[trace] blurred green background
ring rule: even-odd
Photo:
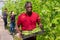
[[[46,32],[45,33],[41,35],[37,35],[37,40],[60,40],[60,0],[17,0],[13,1],[14,0],[8,0],[8,2],[6,2],[3,8],[3,11],[5,7],[6,8],[8,9],[8,13],[9,15],[11,10],[12,11],[13,10],[17,16],[16,17],[16,21],[18,16],[18,15],[23,12],[25,12],[25,10],[24,6],[26,2],[27,1],[33,2],[32,3],[33,11],[38,13],[39,14],[41,19],[41,23],[43,24],[44,28],[44,29]],[[9,18],[9,17],[8,16],[8,18]]]

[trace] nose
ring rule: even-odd
[[[30,8],[29,6],[29,10],[32,10],[31,6]]]

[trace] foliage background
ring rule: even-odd
[[[9,15],[11,10],[12,11],[13,10],[17,16],[16,17],[17,20],[17,17],[20,13],[25,12],[24,3],[25,5],[26,1],[31,1],[33,5],[32,4],[33,8],[33,11],[38,13],[40,15],[41,19],[41,23],[43,24],[44,28],[44,29],[46,32],[42,35],[37,35],[37,40],[60,40],[60,1],[58,0],[18,0],[14,1],[12,0],[8,0],[8,2],[6,2],[4,8],[3,6],[3,11],[5,7],[6,8],[8,9],[8,13]]]

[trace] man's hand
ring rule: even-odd
[[[14,36],[16,36],[18,40],[23,40],[22,35],[21,37],[20,33],[18,33]]]
[[[22,38],[22,37],[21,33],[18,33],[16,34],[18,38]]]
[[[44,29],[42,24],[40,22],[39,26],[42,31],[43,33],[44,31]]]

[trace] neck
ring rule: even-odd
[[[32,12],[26,12],[28,16],[31,16],[32,14]]]

